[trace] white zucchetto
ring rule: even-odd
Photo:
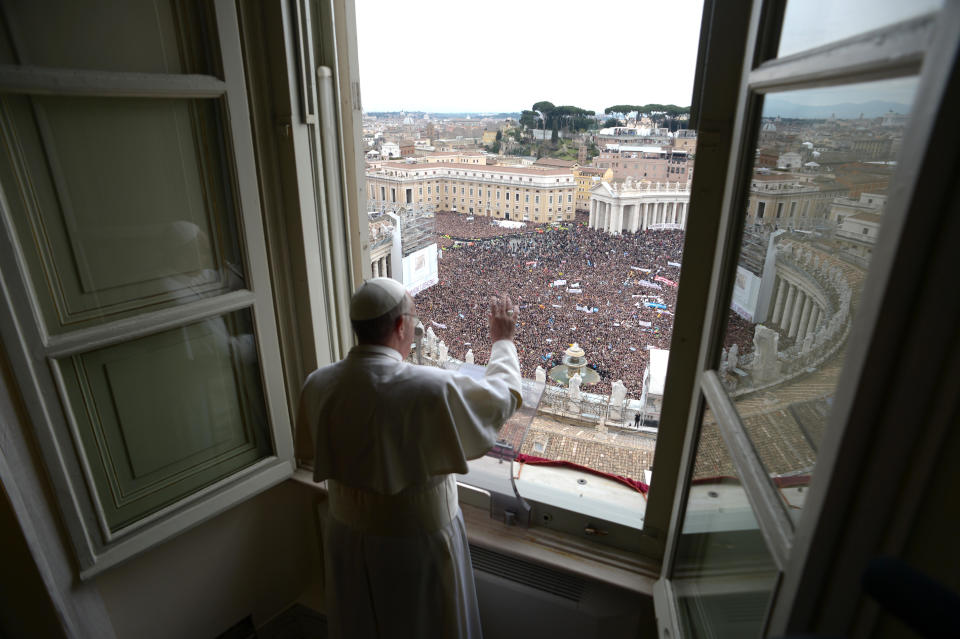
[[[402,284],[394,279],[386,277],[376,277],[365,281],[353,295],[350,305],[350,319],[356,321],[370,320],[382,316],[396,307],[405,298],[406,290]]]

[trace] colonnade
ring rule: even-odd
[[[772,313],[768,321],[779,326],[782,334],[801,342],[809,335],[813,334],[825,316],[824,311],[819,302],[799,285],[789,279],[778,274],[776,283],[776,294]]]
[[[371,261],[372,270],[372,277],[392,277],[392,270],[390,267],[389,255],[386,255]]]
[[[625,231],[633,232],[645,230],[656,224],[676,224],[685,230],[689,203],[675,198],[629,198],[633,201],[607,201],[596,198],[590,199],[589,227],[613,234],[618,234]]]

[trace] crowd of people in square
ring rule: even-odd
[[[490,297],[497,292],[508,294],[520,308],[516,341],[524,377],[533,378],[538,365],[547,370],[561,363],[563,352],[575,341],[584,349],[589,365],[601,375],[598,384],[582,387],[587,392],[609,395],[613,381],[622,380],[633,397],[639,397],[649,348],[670,349],[684,236],[683,231],[669,230],[631,233],[615,236],[587,227],[585,217],[556,226],[528,226],[522,229],[502,228],[481,217],[471,220],[456,214],[438,213],[437,228],[443,250],[439,265],[439,283],[416,296],[417,312],[426,329],[430,327],[448,347],[451,356],[462,360],[471,348],[477,364],[485,364],[490,351],[486,318]],[[732,313],[727,332],[729,344],[738,342],[741,354],[747,351],[752,337],[752,325]]]

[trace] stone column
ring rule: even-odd
[[[371,267],[372,265],[372,277],[378,277],[380,276],[379,271],[379,264],[380,260],[375,260],[377,261],[372,262]]]
[[[590,229],[594,228],[596,213],[596,200],[592,199],[590,200],[589,215],[589,223],[588,225]]]
[[[807,325],[806,332],[807,335],[811,335],[815,333],[816,326],[819,314],[820,314],[820,308],[815,303],[811,309]]]
[[[640,207],[641,226],[641,230],[647,230],[648,226],[648,210],[646,202],[641,202]]]
[[[789,320],[797,292],[797,288],[791,283],[785,280],[783,281],[788,288],[785,299],[783,311],[777,323],[783,332],[786,333],[786,329],[788,328]]]
[[[778,277],[775,283],[777,286],[777,294],[772,315],[770,319],[770,323],[778,324],[782,313],[785,294],[786,283],[783,279]]]
[[[809,296],[805,296],[799,324],[797,331],[797,340],[802,341],[806,335],[806,330],[809,320],[809,316],[813,305],[812,300]]]
[[[624,206],[621,201],[616,207],[614,218],[615,234],[622,234],[623,228],[623,224]]]
[[[797,295],[792,308],[788,331],[788,337],[794,338],[796,336],[803,304],[802,303],[806,296],[802,290],[798,288]]]

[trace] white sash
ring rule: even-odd
[[[436,476],[426,484],[411,486],[394,495],[385,495],[362,489],[347,486],[333,479],[328,479],[329,513],[335,519],[362,533],[380,536],[402,536],[439,530],[451,522],[459,510],[455,475]]]

